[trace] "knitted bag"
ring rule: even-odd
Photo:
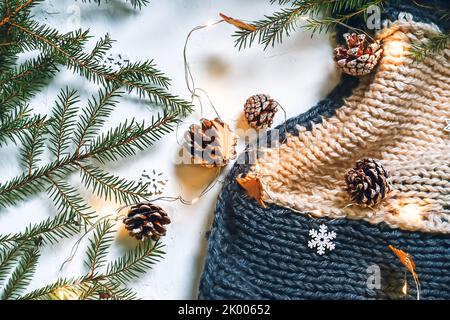
[[[384,52],[378,67],[371,75],[359,78],[343,76],[341,83],[324,100],[304,114],[289,120],[278,128],[282,133],[287,127],[288,135],[281,134],[279,145],[265,151],[255,165],[236,164],[227,177],[215,211],[215,218],[209,238],[208,252],[199,289],[199,299],[416,299],[416,290],[411,275],[406,273],[409,285],[408,296],[402,293],[405,276],[405,268],[387,246],[391,245],[410,254],[415,263],[421,286],[420,294],[422,299],[450,299],[450,134],[444,131],[445,120],[450,117],[450,50],[416,64],[399,47],[407,48],[412,41],[428,38],[437,32],[438,19],[425,9],[418,11],[401,2],[384,9],[384,17],[395,22],[376,36],[383,41]],[[378,207],[370,210],[350,205],[345,189],[344,173],[363,157],[377,158],[390,171],[395,192]],[[265,191],[264,200],[268,205],[265,210],[254,200],[249,198],[235,180],[238,175],[248,171],[261,178]],[[311,229],[318,229],[322,224],[336,234],[334,250],[319,255],[315,249],[308,247]],[[410,205],[419,206],[421,215],[403,214],[401,208]],[[413,21],[397,21],[400,12],[412,13]]]

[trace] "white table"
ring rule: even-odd
[[[207,90],[222,117],[234,129],[239,127],[244,101],[251,95],[257,93],[268,93],[283,105],[289,117],[304,112],[329,92],[338,81],[332,58],[332,49],[327,36],[319,35],[310,40],[310,33],[298,32],[275,49],[263,50],[259,45],[249,50],[239,51],[234,47],[232,35],[235,29],[225,23],[193,34],[189,49],[189,57],[197,85]],[[99,37],[108,31],[116,41],[113,51],[126,54],[131,60],[154,58],[160,69],[173,79],[172,91],[186,99],[190,98],[185,84],[182,51],[186,35],[195,26],[218,20],[218,13],[223,12],[233,17],[251,20],[270,13],[273,9],[267,1],[257,0],[176,0],[154,1],[140,11],[125,10],[128,6],[122,6],[115,1],[108,5],[85,4],[80,2],[48,0],[46,4],[35,9],[40,21],[43,9],[49,13],[45,21],[68,31],[79,22],[83,28],[89,27],[94,35]],[[219,183],[193,206],[186,206],[179,203],[160,202],[172,217],[173,222],[168,228],[168,235],[164,238],[166,257],[144,276],[130,284],[143,299],[183,299],[196,298],[198,284],[206,253],[207,244],[205,233],[211,226],[216,199],[221,187]],[[174,160],[178,147],[175,133],[166,136],[149,150],[131,159],[107,165],[107,169],[120,176],[132,179],[139,179],[142,170],[163,172],[169,181],[163,195],[174,196],[181,194],[189,200],[195,197],[214,174],[204,169],[174,166]],[[69,276],[81,275],[83,271],[84,241],[74,260],[59,273],[60,264],[69,256],[70,250],[77,238],[63,240],[59,243],[45,248],[31,287],[35,288],[53,281],[58,275]],[[16,207],[3,210],[0,214],[0,233],[19,231],[23,229],[26,222],[38,222],[56,213],[46,195],[39,195]],[[33,100],[32,105],[36,111],[44,113],[50,110],[58,90],[66,85],[80,90],[85,100],[90,94],[95,92],[95,87],[69,72],[61,72],[51,84]],[[127,117],[148,118],[152,112],[144,105],[125,98],[114,113],[108,127],[112,126]],[[0,149],[0,180],[5,181],[20,173],[17,161],[17,148],[10,146]],[[117,204],[100,202],[82,188],[84,194],[91,205],[102,215],[114,212]],[[127,235],[120,231],[110,256],[111,260],[127,246]],[[180,138],[186,127],[200,118],[200,108],[188,118],[179,133]],[[206,107],[203,116],[214,118],[214,111]],[[283,115],[280,111],[275,119],[276,124],[283,122]],[[80,185],[78,175],[71,178],[72,185]],[[243,144],[239,143],[239,151],[243,151]]]

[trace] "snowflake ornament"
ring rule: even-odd
[[[144,169],[139,180],[139,183],[147,185],[148,191],[149,193],[153,195],[157,195],[162,194],[166,185],[168,181],[162,172],[158,172],[155,170],[153,170],[149,173],[145,170]]]
[[[336,234],[334,231],[328,232],[328,228],[323,223],[319,228],[319,230],[313,229],[309,230],[309,236],[313,239],[308,242],[308,247],[312,249],[317,248],[317,253],[320,255],[324,255],[326,250],[331,251],[335,249],[335,244],[331,241],[336,238]]]

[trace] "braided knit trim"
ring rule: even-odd
[[[427,58],[419,63],[414,63],[407,53],[412,41],[423,41],[439,31],[436,25],[414,22],[396,22],[376,37],[383,41],[384,53],[377,70],[372,75],[361,78],[359,85],[336,112],[335,116],[313,126],[312,131],[298,125],[298,133],[288,135],[285,142],[278,147],[264,150],[264,154],[252,168],[252,172],[261,178],[265,189],[264,201],[320,217],[362,219],[374,224],[385,222],[391,227],[406,230],[439,233],[450,233],[450,134],[444,130],[446,119],[450,118],[450,49],[445,50],[442,55]],[[378,208],[366,209],[351,204],[345,189],[344,174],[358,160],[365,157],[378,158],[390,173],[394,191]]]

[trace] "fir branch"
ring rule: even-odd
[[[412,56],[415,61],[419,62],[423,60],[427,57],[438,54],[449,48],[450,42],[450,33],[440,33],[432,37],[426,41],[418,43],[419,42],[413,43],[411,53]]]
[[[298,19],[306,12],[300,8],[295,7],[293,8],[284,8],[270,16],[265,16],[265,18],[251,23],[256,29],[255,31],[245,30],[240,30],[235,33],[236,39],[235,43],[240,50],[251,46],[256,39],[260,44],[264,45],[264,50],[270,45],[274,46],[278,41],[278,43],[282,42],[284,36],[289,36],[291,32],[298,27]]]
[[[80,102],[76,91],[67,89],[61,91],[60,95],[58,96],[58,100],[52,112],[53,117],[50,125],[51,129],[50,141],[51,145],[50,149],[58,161],[64,153],[67,151],[71,142],[71,138],[76,121],[77,111],[76,103]]]
[[[160,249],[164,248],[158,241],[154,243],[148,240],[142,243],[135,249],[108,265],[106,273],[104,277],[106,278],[123,284],[137,277],[140,273],[144,273],[153,266],[152,265],[159,261],[164,252]]]
[[[118,86],[111,87],[107,87],[98,91],[98,99],[94,96],[89,100],[87,108],[83,109],[80,120],[74,133],[75,137],[76,154],[79,154],[81,148],[87,143],[89,139],[93,138],[97,133],[111,113],[114,107],[117,103],[117,99],[121,93]]]
[[[97,42],[94,48],[89,55],[89,58],[96,61],[97,63],[101,62],[105,55],[112,47],[114,40],[111,39],[109,34],[107,34]]]
[[[96,167],[88,165],[84,166],[80,165],[82,181],[87,188],[91,188],[96,195],[107,200],[111,200],[126,205],[137,202],[148,196],[147,188],[145,185],[114,176],[114,175],[107,173]]]
[[[12,141],[16,143],[18,140],[24,143],[24,135],[31,129],[43,126],[45,122],[44,118],[36,115],[34,116],[31,115],[31,111],[28,106],[22,106],[5,115],[0,123],[0,147],[8,141]]]
[[[105,260],[108,253],[109,248],[111,244],[114,239],[113,231],[113,225],[108,221],[104,221],[97,226],[93,236],[90,241],[87,251],[87,259],[85,263],[89,269],[89,276],[95,276],[97,270],[105,265]]]
[[[126,121],[115,128],[100,136],[94,141],[86,152],[82,157],[92,157],[102,163],[109,161],[116,161],[120,158],[134,156],[138,151],[143,150],[151,146],[156,141],[160,139],[163,135],[172,131],[173,127],[180,120],[173,114],[166,114],[162,115],[157,115],[156,118],[152,116],[151,124],[148,127],[145,122],[137,123],[133,120],[129,122]]]
[[[80,300],[96,300],[100,299],[105,300],[103,299],[110,300],[132,300],[137,299],[137,294],[132,290],[128,288],[123,288],[117,283],[110,281],[99,281],[92,284],[89,290],[87,290],[80,296]]]
[[[27,250],[25,252],[18,263],[18,265],[15,269],[5,286],[2,294],[1,295],[1,300],[13,299],[18,297],[21,291],[23,291],[30,281],[35,271],[36,266],[39,258],[39,250],[36,246],[35,248]]]
[[[11,22],[13,18],[19,14],[21,12],[25,10],[28,10],[33,6],[40,2],[43,2],[43,0],[27,0],[15,8],[11,13],[6,16],[4,16],[0,22],[0,27]]]
[[[301,20],[314,22],[306,25],[311,31],[319,31],[328,30],[336,24],[336,21],[343,22],[347,21],[351,18],[359,15],[363,15],[368,7],[372,5],[381,5],[388,0],[374,0],[370,1],[364,0],[302,0],[282,1],[271,1],[283,5],[290,5],[286,8],[282,8],[278,11],[252,23],[256,30],[240,30],[235,33],[236,38],[235,43],[239,49],[249,47],[256,41],[266,49],[269,45],[273,47],[277,43],[282,43],[283,39],[301,26]],[[318,17],[322,15],[323,18]]]
[[[84,53],[81,49],[73,51],[68,51],[59,46],[55,40],[59,37],[58,32],[54,29],[41,26],[34,22],[30,23],[26,26],[19,25],[10,21],[11,25],[22,32],[27,37],[29,46],[39,48],[43,50],[54,50],[58,52],[62,63],[74,72],[79,74],[89,80],[104,86],[110,84],[113,86],[124,87],[129,92],[136,92],[141,97],[147,97],[153,103],[164,106],[170,110],[182,111],[184,116],[192,111],[191,104],[175,96],[170,94],[163,88],[155,86],[150,83],[139,81],[139,78],[146,74],[147,70],[136,71],[132,72],[129,68],[118,72],[111,72],[105,67],[98,64],[95,60],[91,58],[91,54]],[[155,73],[154,77],[159,78]]]
[[[80,224],[76,221],[74,216],[67,216],[63,214],[58,214],[57,216],[49,218],[40,223],[27,226],[23,232],[14,234],[0,235],[0,246],[7,247],[13,246],[19,243],[32,241],[42,245],[55,243],[60,239],[72,236],[80,231]]]
[[[39,158],[43,152],[45,145],[45,135],[47,131],[46,123],[41,122],[29,129],[29,134],[25,136],[22,140],[23,145],[21,151],[21,162],[24,167],[30,176],[32,171],[36,169]]]
[[[44,54],[34,59],[30,59],[21,65],[7,72],[0,74],[0,115],[5,113],[24,104],[47,83],[49,79],[55,75],[58,70],[51,55]]]
[[[1,185],[0,186],[0,207],[6,207],[17,203],[26,199],[31,196],[40,192],[44,191],[49,183],[48,177],[50,174],[58,176],[65,176],[69,174],[73,171],[73,166],[70,158],[64,158],[64,159],[57,161],[51,163],[38,169],[33,170],[31,174],[27,172]]]
[[[54,283],[50,284],[38,289],[32,291],[18,298],[20,300],[53,300],[55,291],[62,288],[75,286],[79,282],[79,278],[70,279],[60,278]]]
[[[135,155],[139,151],[149,147],[165,134],[171,131],[173,127],[179,120],[175,114],[166,114],[152,119],[152,123],[147,127],[144,122],[138,124],[133,121],[129,123],[126,121],[117,127],[102,135],[90,144],[86,151],[79,152],[55,161],[47,165],[35,170],[30,174],[26,173],[11,180],[0,186],[0,207],[4,207],[15,204],[26,199],[32,195],[45,190],[45,186],[49,184],[49,176],[55,176],[61,179],[73,172],[78,168],[79,164],[94,158],[104,164],[107,161],[115,161],[121,158]]]
[[[12,269],[21,255],[24,249],[28,247],[27,242],[21,242],[17,243],[11,244],[0,249],[0,284],[5,280],[6,280]]]
[[[74,216],[78,218],[78,223],[82,222],[86,225],[92,225],[91,221],[95,218],[95,214],[85,202],[78,194],[76,190],[72,187],[66,183],[62,181],[57,181],[51,177],[48,177],[51,183],[51,185],[48,190],[49,195],[53,200],[58,211],[62,214],[68,217],[72,217]]]
[[[103,198],[129,203],[143,198],[146,194],[144,185],[122,179],[103,171],[89,162],[98,160],[104,162],[132,155],[150,146],[164,134],[171,131],[180,118],[192,110],[192,105],[169,93],[170,79],[157,69],[152,60],[131,63],[114,72],[102,66],[102,60],[111,47],[113,41],[108,34],[99,40],[90,52],[85,52],[84,47],[90,37],[87,31],[78,30],[64,34],[32,20],[30,9],[44,0],[8,0],[0,4],[0,145],[10,140],[22,142],[21,160],[26,168],[25,172],[9,181],[0,184],[0,207],[6,207],[28,199],[36,193],[47,191],[58,211],[57,215],[37,224],[29,225],[23,232],[0,235],[0,279],[5,280],[12,270],[3,297],[17,299],[33,274],[39,253],[38,246],[49,244],[78,233],[83,225],[90,225],[93,214],[75,188],[65,182],[68,176],[79,170],[84,184]],[[106,224],[100,226],[91,242],[87,263],[90,268],[89,275],[74,279],[60,279],[55,283],[27,294],[21,298],[59,298],[55,290],[66,289],[82,298],[106,297],[113,299],[127,299],[136,297],[135,293],[121,286],[126,276],[121,274],[131,270],[133,278],[162,253],[154,248],[139,247],[112,264],[108,274],[99,274],[98,269],[105,264],[107,250],[113,240],[109,228]],[[98,96],[90,99],[87,107],[82,109],[79,120],[76,104],[79,99],[74,90],[62,90],[48,120],[38,115],[32,115],[25,104],[57,74],[59,65],[66,66],[69,70],[102,87]],[[122,95],[121,89],[128,93],[132,92],[149,102],[164,107],[164,115],[152,120],[150,124],[126,121],[102,135],[97,135],[118,102],[116,98]],[[39,166],[46,139],[55,159],[45,165]],[[17,58],[22,52],[40,50],[39,56],[18,65]],[[145,0],[131,0],[133,6],[137,8],[149,2]],[[75,139],[71,139],[71,132],[76,132]]]
[[[112,243],[109,223],[106,222],[97,228],[96,234],[90,243],[90,247],[88,255],[88,265],[91,266],[89,273],[82,277],[70,279],[59,279],[54,283],[33,291],[19,298],[22,300],[37,300],[58,299],[58,291],[64,291],[73,293],[74,298],[81,299],[100,299],[102,295],[107,295],[109,299],[136,299],[136,294],[131,290],[120,286],[135,278],[140,274],[145,273],[155,263],[161,258],[164,253],[161,249],[162,245],[157,242],[146,241],[117,260],[109,263],[104,274],[93,272],[97,267],[92,270],[92,266],[96,266],[103,265],[108,245],[106,243]]]

